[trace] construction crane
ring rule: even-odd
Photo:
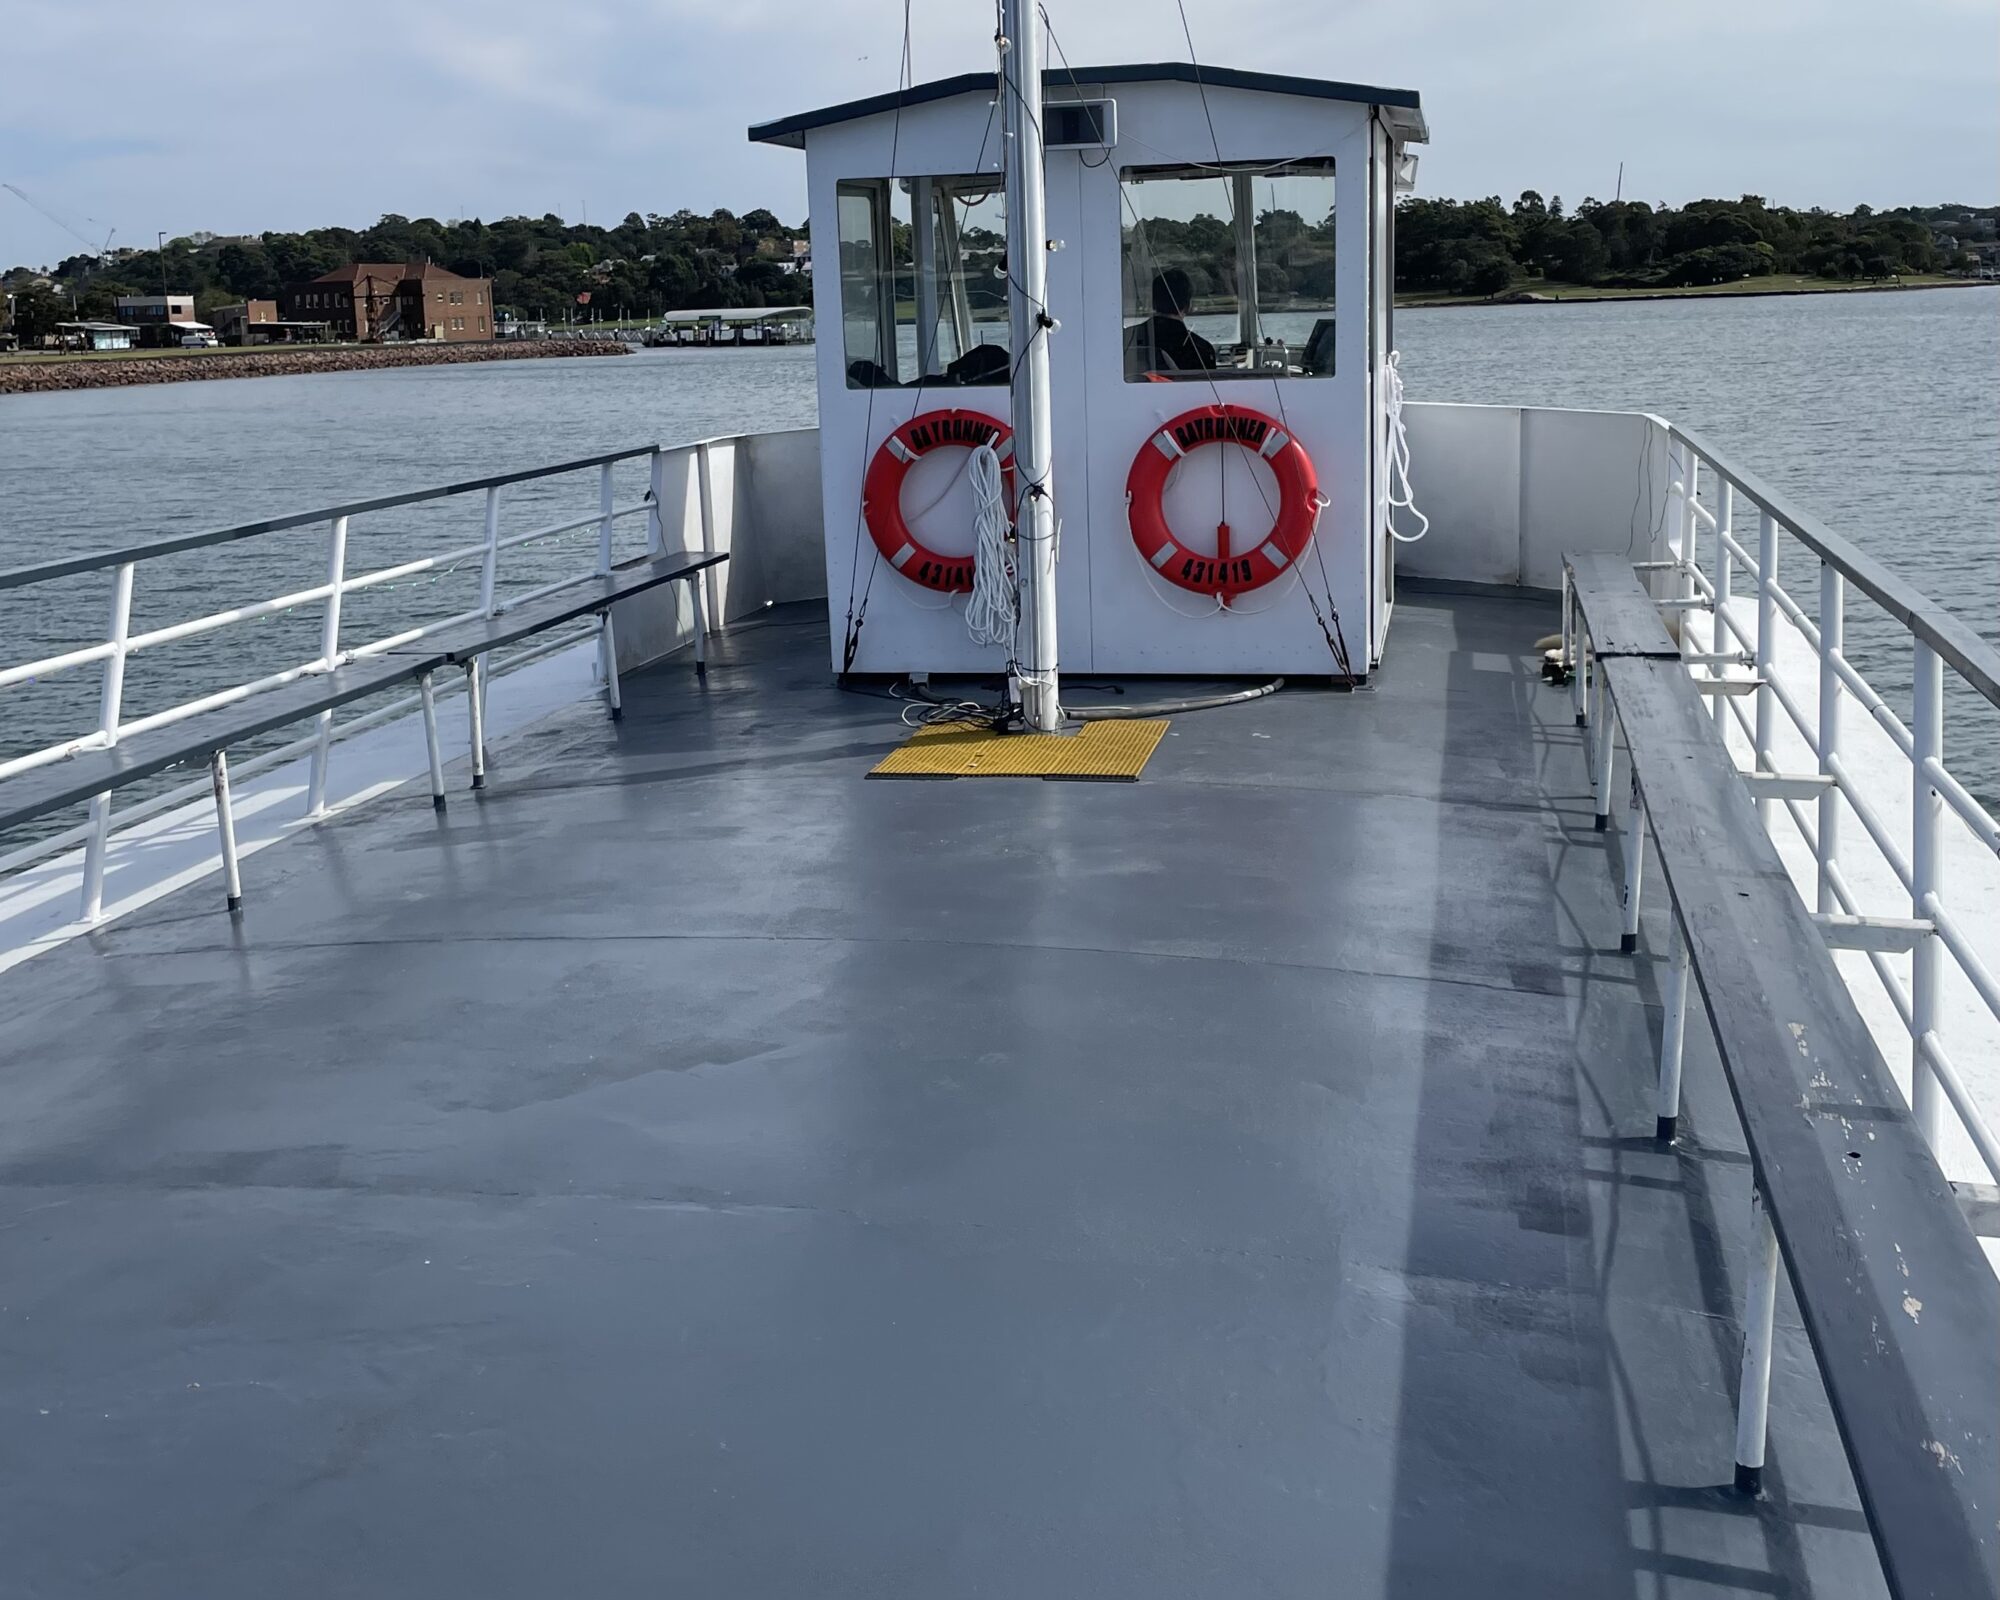
[[[55,212],[36,200],[14,183],[0,181],[0,188],[5,188],[40,215],[82,243],[101,265],[108,263],[112,241],[117,231],[115,227],[108,229],[101,246],[87,236]],[[98,220],[84,215],[81,220],[94,226],[103,226]]]

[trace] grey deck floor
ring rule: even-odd
[[[251,859],[240,927],[209,883],[0,978],[0,1596],[244,1596],[1581,1596],[1878,1594],[1872,1551],[1795,1321],[1783,1306],[1773,1404],[1775,1503],[1752,1509],[1709,1487],[1727,1482],[1748,1173],[1706,1041],[1690,1044],[1690,1147],[1660,1154],[1648,1140],[1657,958],[1621,958],[1606,841],[1594,833],[1565,696],[1537,684],[1528,648],[1552,610],[1522,599],[1405,594],[1376,683],[1178,719],[1140,785],[862,782],[900,732],[892,703],[833,691],[814,619],[784,612],[721,643],[706,691],[678,667],[630,679],[622,728],[581,707],[496,752],[494,788],[436,820],[419,792]]]

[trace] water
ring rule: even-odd
[[[1650,410],[1681,421],[1994,639],[2000,626],[2000,288],[1942,291],[1402,311],[1395,322],[1410,398]],[[815,415],[812,348],[644,351],[625,358],[551,359],[0,398],[0,567],[651,442],[810,425]],[[322,535],[310,529],[183,557],[142,578],[134,624],[188,615],[190,598],[249,599],[317,581]],[[317,609],[138,658],[128,706],[162,705],[195,682],[218,682],[270,649],[314,655]],[[0,592],[0,656],[85,642],[101,624],[106,580],[99,573],[33,603]],[[0,754],[28,749],[95,722],[94,670],[6,692]],[[478,539],[477,508],[469,502],[356,523],[357,555],[396,559]],[[1906,649],[1859,598],[1850,601],[1850,652],[1900,709],[1908,686]],[[440,580],[357,598],[348,616],[359,637],[375,622],[467,598],[470,569]],[[1955,700],[1954,764],[1988,796],[2000,788],[1994,721]],[[584,478],[517,497],[510,529],[594,508],[596,486]],[[516,582],[580,564],[588,530],[562,552],[519,560]],[[1796,546],[1787,559],[1803,601],[1815,588]],[[618,498],[635,499],[642,485],[628,468]]]
[[[1396,330],[1411,398],[1652,411],[1703,435],[1729,459],[1898,572],[1991,641],[2000,642],[2000,287],[1943,290],[1398,312]],[[1946,671],[1947,761],[1988,805],[2000,798],[2000,716]],[[1863,596],[1849,590],[1846,653],[1907,723],[1912,673],[1907,636]],[[1780,577],[1810,615],[1817,612],[1816,558],[1792,540],[1780,550]],[[1413,464],[1421,504],[1421,463]]]

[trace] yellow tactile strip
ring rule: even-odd
[[[1165,719],[1135,719],[1086,723],[1076,734],[996,733],[982,728],[951,725],[924,728],[870,771],[870,777],[932,778],[973,776],[1038,777],[1055,779],[1136,781],[1169,725]]]

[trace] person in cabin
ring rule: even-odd
[[[1154,275],[1151,288],[1152,315],[1126,332],[1128,367],[1133,374],[1212,371],[1218,366],[1215,346],[1187,327],[1185,318],[1193,299],[1192,282],[1186,270],[1170,267]]]

